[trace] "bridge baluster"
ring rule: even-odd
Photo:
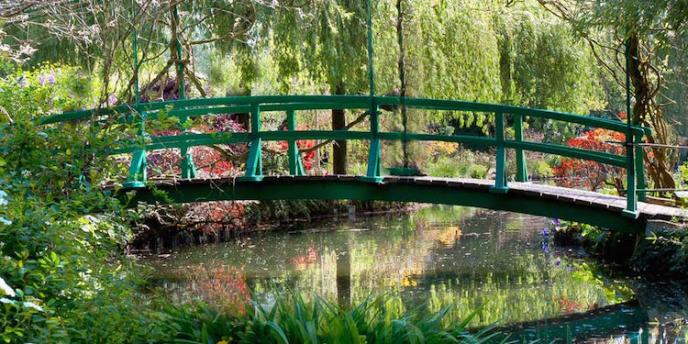
[[[626,193],[627,202],[626,209],[623,211],[624,215],[633,218],[637,218],[639,215],[637,205],[637,197],[636,160],[634,156],[635,149],[634,142],[635,136],[630,126],[629,125],[626,135],[626,152],[627,162],[626,166],[627,182],[627,195]]]
[[[528,178],[527,165],[523,149],[518,148],[515,150],[516,154],[516,161],[517,169],[516,180],[520,182],[527,182]],[[523,116],[520,114],[513,115],[514,123],[515,138],[516,142],[523,142]]]
[[[495,133],[497,146],[496,161],[496,168],[495,185],[489,189],[491,192],[500,193],[506,193],[508,190],[506,179],[506,157],[504,145],[504,114],[501,112],[495,112]]]
[[[182,179],[192,179],[196,177],[196,168],[190,150],[191,149],[187,146],[180,147],[181,165],[181,173]],[[185,131],[184,125],[188,119],[185,115],[179,118],[180,123],[179,127],[182,132],[181,134],[184,135]]]
[[[147,156],[145,148],[141,148],[140,150],[136,150],[132,155],[127,179],[123,185],[124,187],[131,188],[140,188],[145,187],[145,183],[147,179],[147,174],[146,170],[147,164],[146,158]],[[145,128],[145,123],[146,113],[141,111],[140,116],[138,135],[141,139],[144,139],[146,135]]]
[[[193,158],[188,147],[185,146],[181,148],[181,157],[182,155],[181,167],[182,179],[192,179],[196,177],[196,167],[194,163]]]
[[[288,142],[288,149],[289,169],[291,175],[305,175],[304,170],[296,140],[290,139]],[[296,125],[295,110],[287,110],[287,129],[290,133],[296,130]]]
[[[374,97],[371,97],[370,122],[370,129],[372,136],[370,143],[369,155],[368,160],[367,173],[365,177],[363,177],[364,180],[376,183],[382,183],[381,171],[380,150],[379,127],[379,108]]]
[[[182,179],[192,179],[196,177],[196,167],[194,163],[193,158],[191,154],[189,146],[181,146],[180,149],[181,159],[182,157],[181,164],[181,169]],[[182,123],[181,130],[184,131],[183,124],[188,120],[185,116],[180,118],[180,123]]]
[[[258,103],[252,104],[251,119],[251,128],[250,135],[251,139],[245,174],[242,178],[243,180],[254,181],[260,181],[263,179],[262,172],[262,141],[260,137],[260,107]]]
[[[640,133],[636,133],[634,138],[636,146],[635,147],[635,159],[636,177],[636,181],[638,189],[642,190],[646,189],[645,175],[644,170],[644,151],[641,145],[644,135]],[[646,191],[638,191],[638,201],[646,201]]]

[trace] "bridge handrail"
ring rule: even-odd
[[[104,116],[116,114],[128,114],[132,112],[152,112],[169,109],[167,115],[189,117],[202,116],[215,113],[220,114],[232,111],[249,110],[252,105],[259,104],[264,111],[308,110],[335,109],[367,109],[370,105],[371,97],[362,95],[299,95],[297,96],[240,96],[160,101],[155,101],[136,105],[126,104],[108,108],[69,111],[40,118],[40,123],[45,124],[92,119],[96,115]],[[465,101],[407,97],[402,101],[410,108],[448,111],[495,112],[557,120],[606,129],[623,133],[627,133],[627,125],[621,121],[557,111],[539,109],[509,105]],[[401,97],[383,96],[373,97],[379,106],[400,106],[402,102]],[[648,128],[633,126],[633,134],[648,134]],[[181,112],[195,110],[197,114],[181,114]]]
[[[232,113],[250,113],[250,131],[245,133],[216,133],[208,134],[186,133],[182,135],[150,137],[145,143],[130,143],[112,150],[109,154],[134,153],[126,185],[130,187],[143,187],[146,179],[146,151],[169,148],[187,148],[193,146],[244,143],[249,143],[249,153],[245,178],[249,180],[262,180],[262,141],[288,141],[290,174],[304,174],[295,141],[307,139],[338,140],[367,140],[371,141],[366,179],[372,182],[380,182],[380,140],[413,141],[443,141],[497,147],[497,170],[493,192],[507,192],[505,148],[516,149],[517,181],[527,181],[527,168],[524,154],[525,150],[552,154],[602,163],[624,168],[627,172],[627,214],[637,217],[637,193],[643,198],[643,193],[635,190],[644,188],[643,151],[639,144],[650,129],[629,125],[620,121],[562,112],[499,104],[494,104],[456,100],[445,100],[388,96],[373,97],[360,95],[300,95],[295,96],[239,96],[215,98],[203,98],[118,105],[117,107],[66,112],[39,118],[39,123],[44,125],[65,122],[91,120],[102,120],[117,114],[120,122],[141,122],[141,135],[145,134],[143,127],[146,120],[154,118],[163,110],[167,116],[184,118]],[[403,105],[413,109],[493,113],[495,117],[495,136],[491,137],[394,132],[383,132],[379,130],[379,110]],[[532,142],[523,140],[523,120],[525,116],[561,121],[620,132],[626,134],[626,154],[621,155],[554,144]],[[295,110],[360,109],[367,110],[370,121],[370,131],[332,130],[328,131],[308,130],[296,130]],[[288,131],[260,131],[260,112],[286,111]],[[506,139],[504,126],[506,115],[512,116],[515,134],[515,139]],[[195,175],[193,161],[182,160],[182,178],[190,178]]]

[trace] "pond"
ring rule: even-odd
[[[550,339],[564,336],[591,342],[646,336],[650,339],[685,342],[684,319],[688,304],[688,298],[680,286],[671,282],[655,282],[625,276],[586,256],[580,248],[554,247],[551,242],[552,220],[532,216],[459,207],[431,206],[406,214],[333,219],[303,228],[261,233],[232,242],[185,248],[171,254],[147,259],[160,286],[175,301],[201,298],[218,307],[235,308],[238,301],[249,298],[269,304],[277,294],[290,290],[316,295],[344,306],[357,303],[372,295],[392,295],[408,309],[418,307],[436,312],[446,305],[452,305],[449,317],[458,321],[473,312],[477,312],[470,325],[476,328],[493,324],[519,338]]]

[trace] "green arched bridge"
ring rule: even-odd
[[[221,200],[269,200],[326,199],[378,200],[462,205],[553,217],[596,225],[615,230],[637,232],[643,231],[648,220],[658,219],[665,220],[686,216],[681,210],[642,202],[644,189],[643,152],[639,144],[648,130],[619,121],[537,109],[462,101],[368,96],[253,96],[181,100],[123,105],[113,108],[62,113],[42,118],[42,125],[59,125],[64,122],[81,121],[99,121],[118,114],[124,120],[138,123],[144,140],[122,143],[108,154],[131,154],[129,174],[119,193],[134,192],[133,201],[199,202]],[[490,180],[419,177],[383,176],[380,157],[381,141],[440,141],[496,148],[496,179]],[[622,168],[627,172],[627,192],[625,197],[610,196],[586,191],[529,183],[524,151],[532,151],[597,162]],[[380,110],[403,106],[412,109],[486,113],[494,120],[494,136],[443,135],[420,133],[380,131],[379,118],[385,114]],[[304,139],[323,140],[364,140],[369,142],[367,174],[359,176],[305,176],[296,142]],[[626,134],[625,153],[621,155],[524,140],[523,121],[526,116],[577,124],[591,128],[602,128]],[[183,123],[187,118],[232,113],[250,113],[250,131],[239,133],[183,133],[178,135],[149,137],[145,134],[145,123],[163,113],[167,116],[178,116]],[[249,147],[244,176],[232,179],[197,179],[189,147],[246,143]],[[363,109],[367,112],[370,122],[369,131],[336,130],[297,130],[295,113],[300,110]],[[173,180],[148,180],[146,174],[146,154],[152,150],[178,148],[182,155],[180,177]],[[262,165],[262,146],[265,141],[288,141],[289,175],[264,176]],[[261,131],[261,113],[278,112],[286,116],[287,130]],[[515,150],[516,176],[507,176],[506,169],[507,149]],[[505,123],[512,123],[514,135],[507,137]],[[166,191],[164,197],[157,191]]]

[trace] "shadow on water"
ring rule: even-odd
[[[448,305],[453,306],[444,321],[459,321],[472,312],[479,311],[469,326],[476,328],[495,324],[501,329],[512,334],[511,339],[529,342],[535,340],[550,342],[556,339],[580,342],[664,342],[685,342],[685,332],[682,327],[688,298],[677,284],[651,282],[620,275],[583,255],[578,249],[550,246],[549,220],[530,216],[465,208],[436,206],[423,209],[410,215],[368,217],[355,220],[332,220],[295,231],[266,233],[227,243],[187,248],[169,256],[147,260],[154,269],[160,284],[173,300],[180,302],[199,298],[232,311],[232,305],[250,298],[267,303],[286,290],[297,290],[311,296],[317,295],[345,307],[362,301],[371,295],[387,294],[399,299],[405,308],[436,312]]]

